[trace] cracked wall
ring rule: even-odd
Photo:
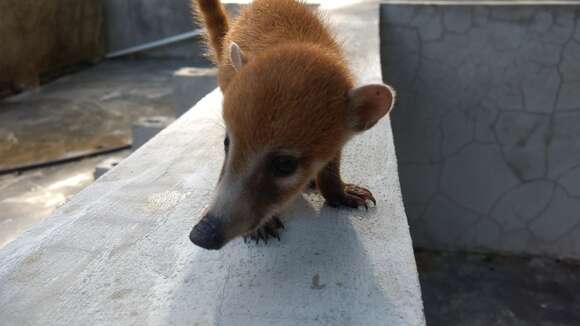
[[[382,9],[381,37],[382,43],[383,77],[398,90],[398,102],[392,118],[403,196],[415,246],[449,250],[494,251],[580,258],[580,6],[456,6],[384,5]]]

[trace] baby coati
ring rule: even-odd
[[[240,236],[258,241],[276,237],[283,226],[277,215],[314,180],[316,186],[329,205],[356,208],[367,205],[368,200],[376,204],[373,196],[367,189],[343,182],[340,175],[341,149],[351,137],[372,127],[393,108],[395,93],[391,87],[379,83],[355,88],[353,79],[339,46],[316,13],[302,2],[291,0],[256,0],[245,8],[234,22],[229,23],[222,4],[217,0],[195,0],[194,5],[197,15],[206,28],[207,40],[212,58],[219,67],[219,86],[223,93],[223,115],[226,131],[224,142],[225,158],[216,190],[212,200],[200,221],[189,234],[194,244],[207,249],[220,249],[229,241]]]

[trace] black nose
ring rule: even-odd
[[[220,249],[225,243],[223,234],[221,224],[216,218],[210,215],[205,215],[201,220],[192,230],[190,233],[190,240],[196,245],[205,249],[214,250]]]

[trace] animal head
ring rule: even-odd
[[[207,249],[219,249],[233,238],[253,231],[274,216],[298,195],[326,164],[336,156],[350,137],[372,127],[393,108],[395,92],[387,85],[368,85],[355,89],[348,71],[340,59],[314,46],[294,44],[282,46],[247,59],[235,43],[228,49],[234,73],[224,90],[223,114],[226,130],[224,142],[225,158],[215,194],[205,214],[189,235],[193,243]]]

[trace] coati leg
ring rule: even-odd
[[[348,184],[343,182],[340,175],[340,165],[341,153],[339,152],[337,156],[322,169],[317,178],[317,185],[322,195],[330,206],[336,207],[341,206],[346,206],[352,208],[357,208],[363,206],[368,209],[367,201],[371,201],[376,206],[376,201],[373,195],[368,189],[352,184]]]

